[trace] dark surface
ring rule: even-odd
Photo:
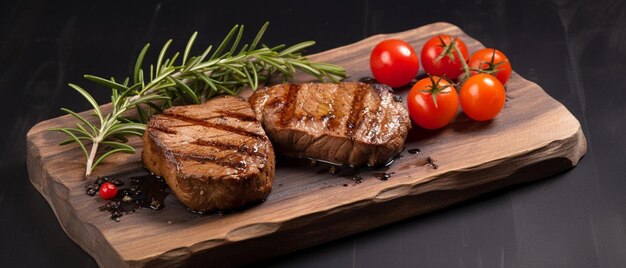
[[[307,52],[313,53],[357,41],[374,34],[401,31],[438,21],[450,21],[488,46],[497,47],[508,55],[516,72],[540,85],[552,96],[564,104],[580,121],[588,141],[588,152],[575,169],[549,179],[487,196],[441,211],[414,218],[268,261],[267,265],[287,267],[370,267],[626,267],[626,140],[626,91],[621,80],[626,70],[626,1],[432,1],[428,3],[381,1],[376,2],[338,1],[302,3],[295,1],[286,2],[228,1],[213,4],[206,1],[155,2],[105,1],[95,4],[86,1],[71,3],[16,1],[9,3],[3,1],[0,10],[0,88],[4,101],[0,115],[1,143],[0,152],[0,263],[4,266],[42,266],[51,267],[96,266],[94,261],[65,235],[48,204],[29,182],[25,162],[25,133],[37,122],[61,115],[60,106],[83,111],[89,105],[67,86],[68,81],[89,86],[81,77],[85,73],[122,77],[129,73],[137,53],[147,41],[159,47],[168,37],[175,40],[175,48],[179,49],[193,31],[199,30],[198,44],[216,44],[234,23],[243,23],[253,31],[268,19],[272,23],[265,39],[266,44],[289,43],[314,39],[319,43]],[[92,91],[100,103],[107,102],[109,91]]]

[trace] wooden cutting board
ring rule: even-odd
[[[419,148],[421,153],[411,155],[405,150],[387,172],[396,172],[386,182],[377,178],[369,171],[362,171],[363,183],[327,173],[319,166],[310,166],[278,158],[274,189],[265,203],[242,211],[224,215],[199,215],[189,212],[170,194],[166,200],[166,207],[159,211],[143,209],[123,217],[119,223],[110,220],[107,213],[97,209],[105,203],[100,198],[87,196],[84,191],[84,157],[77,146],[56,146],[64,137],[59,133],[47,131],[51,127],[69,126],[75,123],[73,118],[64,116],[39,123],[29,131],[27,164],[31,182],[49,203],[66,233],[103,267],[140,266],[168,266],[184,264],[236,265],[291,252],[457,203],[503,187],[547,177],[574,167],[586,151],[586,142],[579,123],[567,109],[536,85],[514,73],[507,85],[508,100],[502,112],[495,120],[485,123],[471,121],[461,113],[451,126],[439,131],[427,131],[414,127],[406,141],[406,149]],[[309,56],[314,60],[334,63],[346,67],[353,81],[369,74],[369,53],[376,44],[385,38],[400,38],[410,43],[419,51],[426,40],[437,33],[445,33],[462,38],[472,52],[484,46],[453,25],[445,23],[435,23],[401,33],[373,36],[357,43]],[[94,174],[127,177],[140,172],[140,153],[133,155],[119,155],[109,158]],[[140,139],[134,139],[130,144],[140,146]],[[396,92],[406,97],[408,89]],[[428,165],[429,157],[438,167]]]

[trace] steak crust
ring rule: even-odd
[[[392,160],[403,148],[406,137],[411,125],[408,113],[400,98],[394,95],[390,87],[379,84],[368,84],[356,82],[344,82],[336,84],[325,83],[281,84],[257,90],[249,99],[255,113],[270,138],[281,153],[293,157],[318,159],[346,165],[359,166],[363,165],[374,166],[381,166]]]
[[[179,200],[193,211],[204,212],[220,210],[230,210],[262,201],[270,194],[275,171],[274,151],[270,142],[248,103],[239,97],[221,96],[212,99],[202,105],[177,106],[166,109],[163,113],[152,117],[148,123],[143,139],[144,148],[142,154],[144,166],[159,176],[163,177]]]

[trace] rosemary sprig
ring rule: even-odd
[[[126,143],[129,136],[142,136],[145,129],[145,124],[151,115],[173,105],[202,103],[214,96],[225,94],[237,95],[242,88],[249,87],[255,89],[262,83],[268,82],[271,77],[278,73],[282,74],[284,79],[292,79],[297,69],[321,80],[330,80],[336,82],[346,77],[345,70],[337,65],[313,62],[301,55],[301,51],[316,43],[312,41],[303,42],[289,47],[282,45],[271,47],[261,44],[261,39],[269,23],[265,23],[250,44],[239,45],[244,30],[243,26],[235,25],[216,49],[211,46],[207,47],[201,55],[190,56],[198,32],[192,34],[182,53],[176,52],[168,59],[168,49],[173,40],[168,40],[161,49],[156,62],[145,69],[143,60],[151,44],[145,45],[138,57],[131,76],[119,82],[112,78],[108,79],[91,75],[84,75],[86,79],[111,89],[112,112],[104,114],[95,100],[86,90],[75,84],[68,85],[81,94],[93,107],[93,116],[97,118],[95,123],[75,112],[65,108],[61,109],[77,119],[76,127],[55,128],[51,130],[64,132],[69,137],[59,145],[77,143],[87,158],[85,176],[89,177],[96,166],[109,156],[118,153],[135,153],[136,149]],[[133,118],[125,116],[130,109],[137,110],[137,117]],[[91,148],[86,150],[90,142]]]

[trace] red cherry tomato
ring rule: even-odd
[[[421,52],[421,57],[422,65],[426,73],[435,76],[441,76],[445,75],[451,79],[457,79],[463,72],[463,68],[462,61],[455,49],[449,46],[453,39],[461,52],[464,59],[468,59],[468,49],[463,41],[445,34],[440,34],[429,39],[424,45]],[[444,51],[447,51],[443,57],[439,58]]]
[[[370,64],[371,70],[376,80],[392,87],[399,87],[408,84],[417,75],[419,68],[419,63],[417,55],[411,45],[401,40],[395,39],[390,39],[380,42],[373,50],[370,57]]]
[[[410,116],[415,123],[424,128],[429,129],[437,129],[446,126],[454,119],[457,114],[459,105],[458,95],[454,87],[446,80],[439,77],[430,77],[419,80],[411,89],[408,95],[407,103]],[[434,99],[432,95],[436,95],[436,105]]]
[[[489,48],[485,48],[475,52],[471,57],[468,64],[471,69],[479,69],[490,74],[494,76],[503,84],[507,82],[510,76],[511,72],[511,65],[507,57],[500,51],[495,49]],[[471,71],[471,74],[474,75],[480,72],[476,71]]]
[[[109,182],[106,182],[101,185],[99,193],[100,197],[106,200],[108,200],[114,198],[117,194],[118,190],[116,186],[113,184]]]
[[[486,121],[492,119],[498,115],[503,108],[506,98],[504,87],[500,81],[493,76],[486,74],[477,74],[467,79],[462,86],[460,92],[460,104],[465,114],[469,117],[477,121]]]

